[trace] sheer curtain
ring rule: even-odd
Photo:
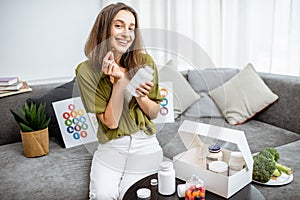
[[[252,62],[257,71],[300,76],[300,0],[245,0],[241,1],[237,0],[191,0],[187,1],[179,0],[124,0],[124,2],[135,8],[139,15],[142,30],[146,30],[146,43],[149,47],[149,51],[152,53],[159,63],[163,63],[171,58],[177,62],[179,70],[183,70],[196,65],[201,65],[201,67],[211,67],[214,65],[218,67],[224,67],[243,68],[247,63]],[[161,46],[153,48],[148,43],[158,41]],[[103,6],[116,1],[102,0],[101,3]],[[211,60],[201,61],[205,56],[205,52]],[[162,31],[156,35],[157,30]],[[153,34],[150,34],[152,29]]]

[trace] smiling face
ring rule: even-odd
[[[135,26],[135,19],[134,15],[130,12],[126,10],[120,10],[114,18],[113,21],[111,31],[111,45],[114,49],[114,51],[115,57],[119,57],[127,51],[127,50],[132,44],[135,38],[135,32],[134,34]]]

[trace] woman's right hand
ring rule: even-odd
[[[105,56],[103,60],[102,66],[102,70],[104,74],[108,75],[113,77],[115,81],[116,81],[124,77],[124,72],[122,72],[119,66],[115,61],[113,52],[111,51],[109,51]]]

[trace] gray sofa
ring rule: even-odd
[[[21,94],[0,99],[1,116],[0,133],[0,167],[1,171],[0,176],[0,199],[4,200],[19,199],[88,199],[89,174],[92,156],[97,146],[97,142],[68,149],[63,148],[56,135],[50,132],[50,150],[49,155],[36,158],[26,158],[23,154],[23,149],[19,132],[19,128],[9,112],[10,107],[15,109],[24,103],[29,98],[43,97],[49,100],[47,93],[52,92],[56,92],[54,88],[63,83],[56,84],[33,86],[33,92]],[[177,131],[181,123],[186,119],[206,123],[223,126],[244,131],[252,153],[257,152],[268,146],[276,147],[281,155],[280,162],[293,168],[294,172],[294,178],[293,182],[287,185],[278,187],[271,187],[255,185],[267,199],[299,199],[300,177],[299,155],[300,135],[300,77],[285,76],[270,74],[259,74],[265,82],[280,98],[275,103],[244,124],[236,126],[231,126],[222,118],[196,118],[184,116],[184,113],[177,118],[174,123],[157,124],[158,131],[157,136],[160,143],[163,148],[164,156],[171,159],[174,155],[186,150],[178,136]],[[188,79],[187,73],[184,76]]]

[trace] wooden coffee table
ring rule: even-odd
[[[151,200],[172,200],[185,199],[183,198],[179,198],[177,194],[177,190],[173,195],[168,196],[164,196],[159,194],[157,188],[157,186],[151,186],[150,184],[150,180],[154,178],[157,179],[157,174],[153,174],[144,178],[137,182],[128,189],[123,198],[125,200],[133,200],[138,199],[136,193],[136,191],[140,188],[149,188],[151,191]],[[264,196],[260,193],[260,191],[256,189],[253,185],[249,184],[235,194],[230,198],[228,199],[233,200],[265,200]],[[206,191],[206,200],[223,200],[226,199],[222,197],[213,193]],[[178,184],[182,184],[186,182],[176,178],[176,190]]]

